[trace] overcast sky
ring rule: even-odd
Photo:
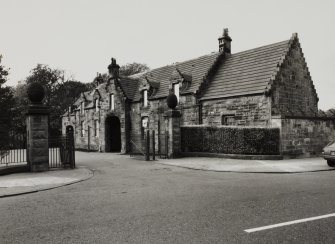
[[[11,68],[8,85],[15,85],[19,80],[23,80],[37,63],[47,64],[52,67],[65,70],[68,76],[72,75],[81,82],[92,82],[97,72],[106,72],[111,57],[115,58],[120,65],[135,61],[148,64],[151,69],[207,54],[218,50],[218,38],[224,27],[228,27],[233,40],[231,49],[233,53],[284,40],[289,39],[294,32],[298,33],[305,57],[320,99],[319,106],[323,110],[335,106],[335,77],[333,72],[335,68],[335,1],[282,0],[278,1],[264,0],[227,1],[223,0],[170,0],[166,1],[152,0],[95,0],[90,1],[78,0],[28,0],[0,0],[0,52],[3,56],[3,64]]]

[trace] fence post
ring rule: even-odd
[[[152,133],[152,148],[153,154],[152,159],[155,160],[155,130],[153,130]]]
[[[146,161],[150,161],[150,132],[151,131],[147,130],[146,141]]]

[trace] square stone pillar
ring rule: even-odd
[[[48,121],[49,111],[48,107],[41,105],[29,105],[26,117],[27,135],[27,160],[30,171],[35,172],[45,171],[49,170],[49,156],[48,133]]]
[[[169,138],[168,139],[168,157],[171,158],[175,158],[180,157],[181,147],[181,132],[180,128],[181,112],[178,110],[172,109],[174,110],[169,110],[164,114],[166,126],[166,130],[168,133]]]

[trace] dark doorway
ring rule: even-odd
[[[111,116],[106,118],[105,127],[106,152],[120,152],[121,150],[121,138],[120,121],[118,117],[114,116]]]
[[[74,129],[72,125],[68,125],[67,127],[66,125],[66,135],[73,135],[74,131]]]

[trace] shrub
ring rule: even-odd
[[[280,133],[279,128],[257,128],[241,127],[243,128],[235,127],[217,127],[195,126],[186,126],[181,128],[181,146],[183,152],[204,152],[213,153],[236,154],[265,155],[278,155],[280,152],[279,148],[280,142]]]

